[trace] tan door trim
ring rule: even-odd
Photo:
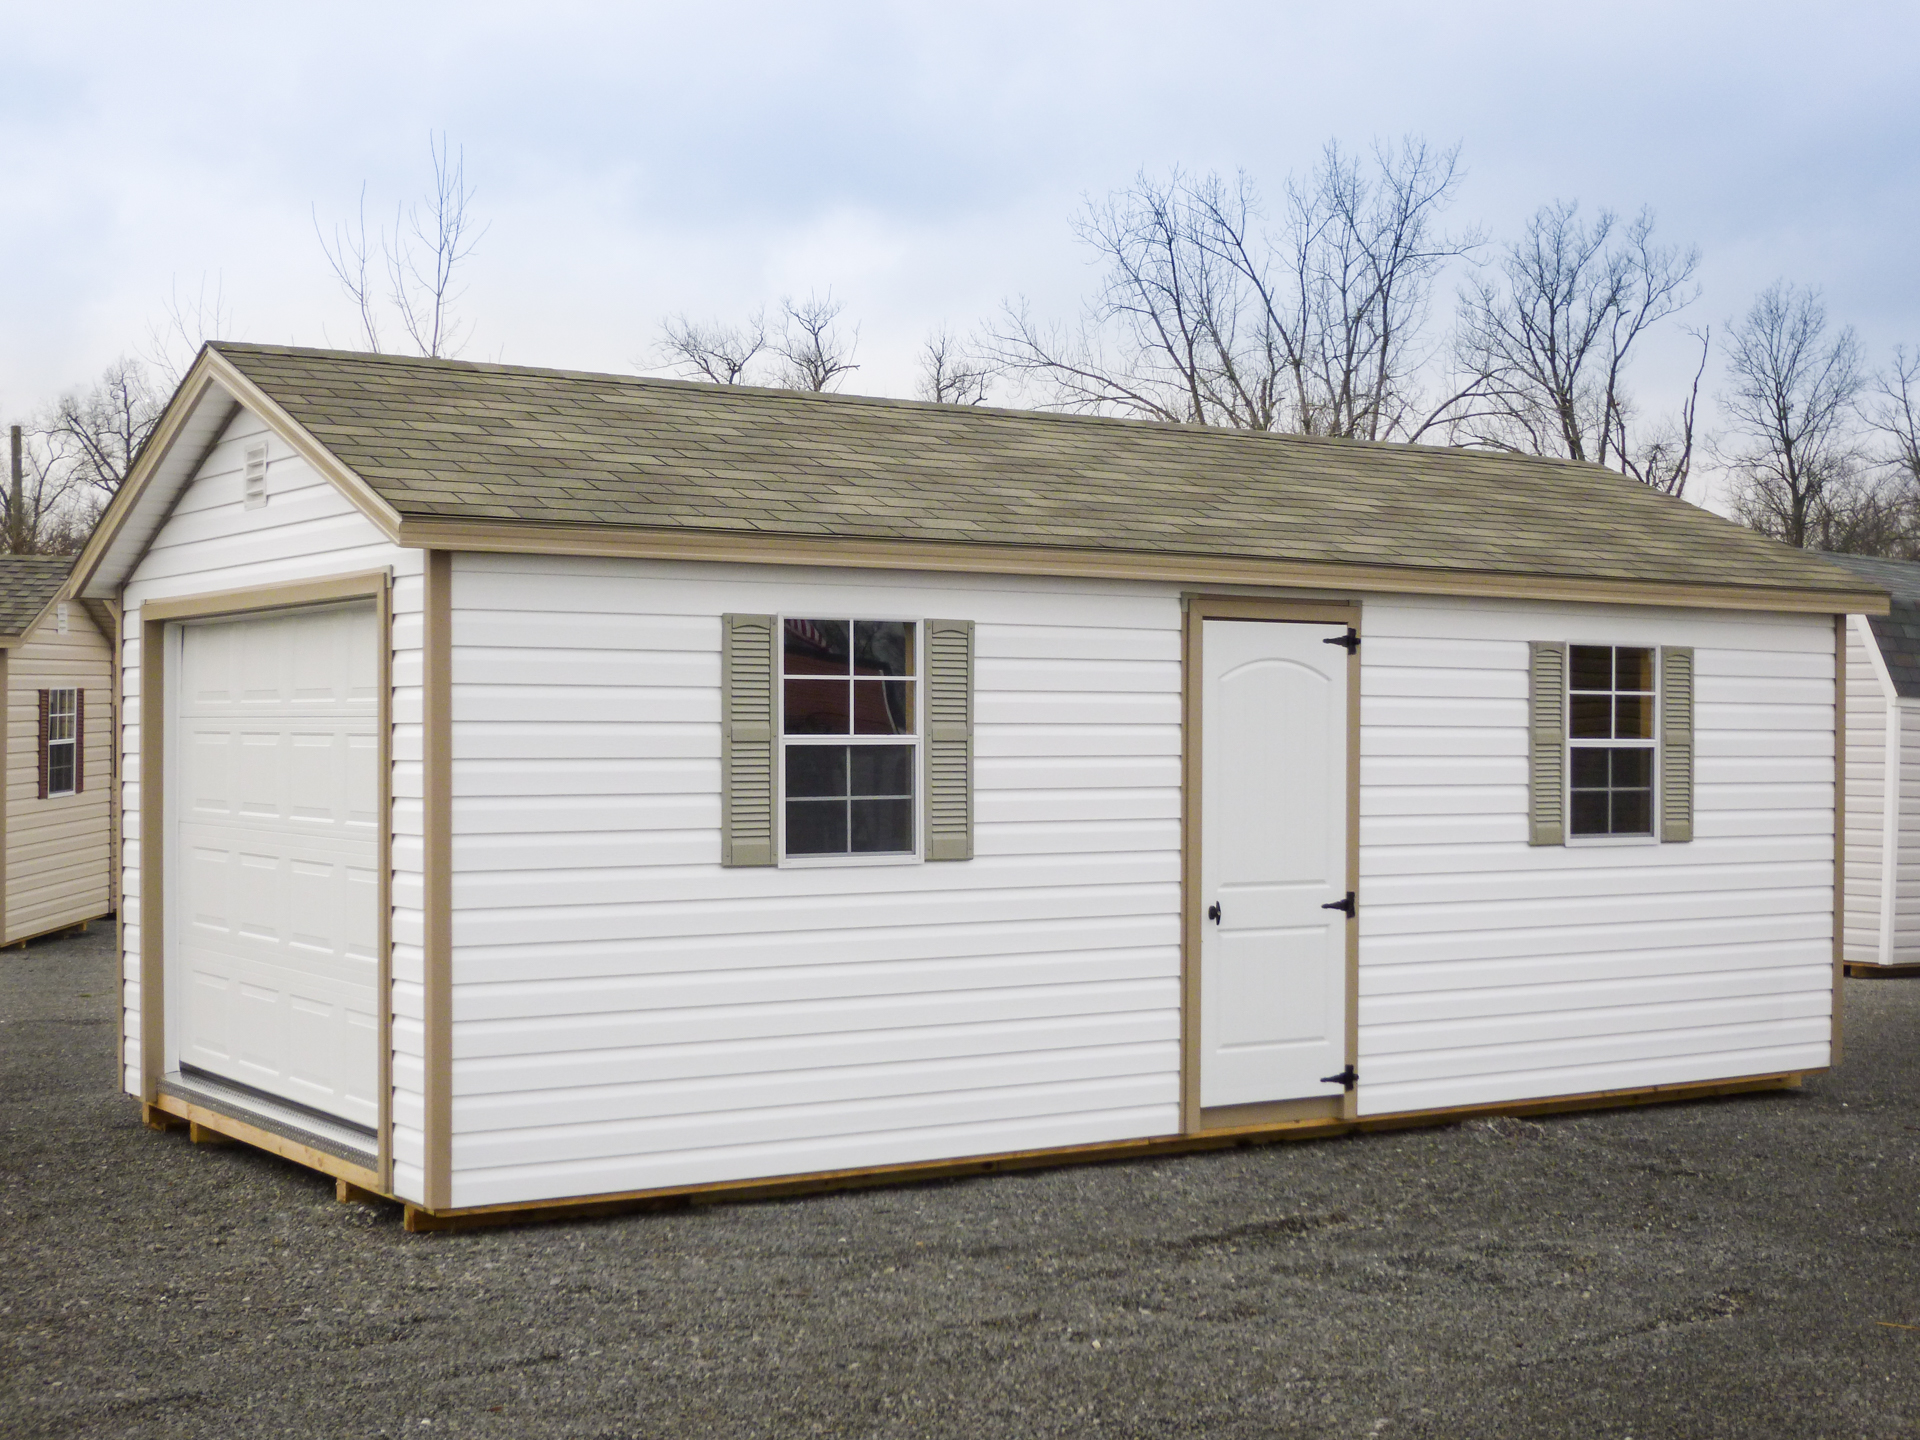
[[[423,674],[423,1027],[424,1033],[423,1160],[425,1204],[433,1209],[451,1205],[452,1167],[452,697],[452,552],[432,549],[425,554]]]
[[[1360,633],[1362,610],[1359,600],[1297,601],[1200,594],[1183,597],[1181,1084],[1181,1133],[1192,1135],[1239,1126],[1318,1118],[1351,1120],[1357,1117],[1357,1089],[1342,1096],[1202,1110],[1199,1102],[1200,950],[1202,939],[1201,860],[1203,620],[1218,619],[1345,625]],[[1352,651],[1347,670],[1347,889],[1359,891],[1360,655]],[[1346,1061],[1351,1066],[1358,1061],[1358,924],[1349,921],[1346,936]]]
[[[380,648],[376,725],[378,741],[379,815],[377,846],[378,1055],[376,1080],[379,1090],[376,1129],[379,1176],[390,1194],[392,1165],[392,732],[391,679],[392,623],[391,571],[383,570],[146,602],[139,610],[141,655],[139,871],[140,883],[141,1090],[143,1103],[157,1106],[164,1069],[165,873],[164,867],[167,688],[165,683],[166,631],[168,624],[185,620],[236,617],[254,613],[357,600],[374,600]]]

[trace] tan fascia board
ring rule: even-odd
[[[1388,594],[1410,594],[1777,612],[1888,614],[1889,602],[1883,591],[1833,592],[1800,589],[1483,573],[1378,566],[1042,547],[783,536],[739,533],[408,518],[400,523],[397,543],[409,547],[485,552],[819,566],[1145,581],[1204,588],[1225,585]]]
[[[156,477],[163,472],[191,418],[216,390],[225,395],[232,407],[250,409],[280,434],[315,470],[336,485],[390,540],[398,537],[399,514],[218,351],[208,345],[202,349],[74,566],[64,593],[82,598]],[[182,494],[205,459],[203,453],[178,476]],[[206,449],[216,444],[232,420],[231,412],[215,430]],[[170,499],[166,513],[170,515],[178,493]]]

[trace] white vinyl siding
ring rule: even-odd
[[[113,909],[110,882],[112,717],[111,640],[97,629],[85,607],[69,604],[67,632],[61,633],[51,611],[9,656],[5,943],[104,915]],[[85,692],[84,733],[80,738],[81,791],[39,798],[39,691],[57,689]]]
[[[453,1203],[465,1206],[1109,1141],[1177,1131],[1179,1122],[1179,897],[1180,609],[1171,592],[1080,583],[459,555],[454,573],[455,1091]],[[720,862],[720,617],[727,613],[970,617],[977,622],[975,859],[961,864],[722,869]]]
[[[1889,808],[1889,776],[1898,772],[1899,727],[1888,722],[1897,712],[1890,681],[1874,647],[1865,616],[1849,619],[1847,638],[1846,721],[1846,808],[1844,922],[1844,958],[1850,963],[1887,964],[1890,939],[1889,893],[1885,881],[1895,838],[1897,807]]]
[[[343,495],[256,417],[243,410],[231,421],[128,581],[123,661],[123,884],[125,1087],[136,1095],[140,1088],[139,754],[140,606],[149,599],[171,598],[383,569],[393,569],[393,886],[394,1120],[395,1189],[403,1198],[422,1199],[422,914],[421,618],[423,553],[394,547]],[[268,446],[267,505],[249,508],[242,498],[246,447],[264,442]]]
[[[1900,966],[1920,965],[1920,699],[1902,697],[1895,712],[1898,724],[1888,748],[1891,765],[1897,768],[1897,789],[1889,797],[1896,809],[1889,829],[1893,876],[1891,903],[1885,907],[1891,922],[1888,934],[1887,963]]]
[[[1360,924],[1360,1106],[1365,1115],[1814,1069],[1828,1063],[1832,979],[1834,634],[1829,617],[1715,615],[1631,607],[1566,606],[1436,600],[1370,600],[1364,608]],[[1695,840],[1686,846],[1540,847],[1527,845],[1527,642],[1544,639],[1581,643],[1693,646],[1697,671]]]

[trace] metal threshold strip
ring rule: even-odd
[[[335,1157],[372,1168],[377,1165],[378,1147],[375,1131],[186,1064],[160,1080],[161,1092],[224,1114]]]

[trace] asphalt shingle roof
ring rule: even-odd
[[[33,623],[55,597],[71,569],[75,557],[69,555],[51,556],[0,554],[0,635],[17,636]]]
[[[1381,565],[1431,570],[1858,592],[1851,574],[1598,466],[1464,449],[1346,441],[1129,421],[223,342],[217,350],[407,520],[570,524],[787,536],[1062,547],[1096,551]]]
[[[1855,556],[1835,555],[1827,557],[1890,593],[1891,602],[1889,615],[1868,617],[1873,633],[1899,696],[1920,696],[1920,563]]]

